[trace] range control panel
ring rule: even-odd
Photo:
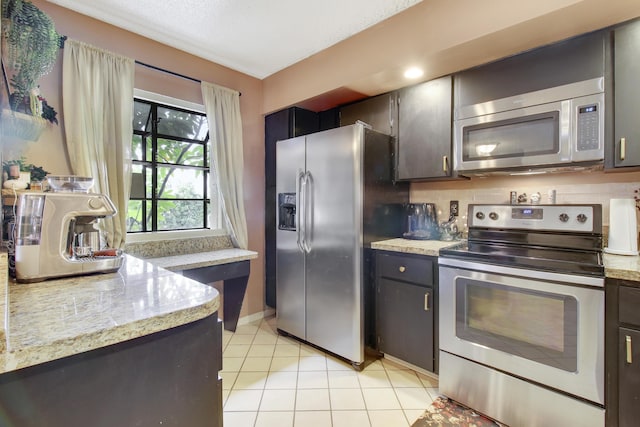
[[[468,221],[469,227],[508,229],[519,229],[576,232],[585,232],[602,233],[602,205],[491,205],[469,204]]]

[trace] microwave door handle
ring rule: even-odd
[[[304,175],[303,170],[298,170],[296,178],[296,214],[295,218],[296,234],[296,242],[298,247],[301,252],[304,252],[302,222],[301,217],[304,211],[303,195],[304,187],[303,183]]]

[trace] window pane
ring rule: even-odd
[[[127,232],[136,232],[143,231],[143,220],[144,220],[142,208],[142,201],[130,200],[128,205],[127,226]]]
[[[143,172],[143,166],[141,165],[133,164],[132,167],[131,185],[130,192],[130,199],[142,199],[146,198],[145,183]]]
[[[146,176],[145,188],[146,198],[148,199],[152,199],[154,194],[153,187],[153,169],[150,167],[144,167],[145,172]]]
[[[142,141],[142,136],[140,135],[134,134],[133,136],[131,148],[131,156],[133,160],[140,160],[140,161],[144,160],[143,146]]]
[[[195,139],[200,141],[204,141],[209,130],[206,117],[202,115],[193,113],[189,113],[158,106],[158,133],[182,138]]]
[[[152,141],[150,137],[146,137],[145,136],[144,141],[146,141],[145,147],[146,145],[146,156],[143,160],[151,162],[153,158],[153,150]]]
[[[153,206],[152,201],[147,201],[146,204],[146,216],[144,220],[144,222],[145,226],[144,231],[153,231],[152,228],[152,218]]]
[[[134,131],[151,131],[150,121],[151,119],[151,107],[149,104],[137,101],[134,101],[134,110],[133,127]]]
[[[173,167],[158,167],[158,192],[157,197],[167,199],[195,199],[204,197],[203,171],[198,170]]]
[[[166,163],[187,165],[194,166],[204,166],[204,162],[203,158],[204,152],[204,146],[201,144],[188,143],[165,139],[158,139],[157,144],[157,161],[160,163]]]
[[[158,201],[158,230],[172,230],[179,229],[200,228],[204,227],[204,201],[164,201]]]

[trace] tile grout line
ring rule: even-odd
[[[234,391],[245,390],[235,388],[242,373],[259,372],[265,375],[264,382],[258,390],[261,392],[253,423],[254,427],[258,426],[258,421],[261,413],[273,412],[271,411],[263,411],[262,406],[268,389],[268,381],[269,375],[276,372],[272,370],[277,348],[279,344],[295,344],[297,357],[284,354],[282,357],[295,357],[297,364],[295,371],[281,371],[284,372],[295,372],[295,383],[293,389],[287,389],[294,391],[292,412],[294,425],[297,418],[298,412],[306,412],[297,410],[298,400],[298,391],[303,390],[325,390],[329,399],[327,412],[330,418],[330,425],[334,426],[334,412],[360,412],[361,409],[352,408],[339,411],[333,407],[331,399],[331,391],[343,387],[332,388],[330,381],[330,373],[334,371],[339,372],[343,369],[330,369],[329,364],[330,358],[325,354],[319,353],[315,354],[314,348],[307,352],[303,344],[298,342],[291,342],[287,340],[280,340],[283,336],[274,331],[270,326],[264,327],[267,322],[264,320],[255,329],[251,334],[251,340],[247,346],[247,351],[243,353],[242,360],[238,372],[226,371],[237,374],[233,383],[229,389],[229,394]],[[372,416],[376,408],[370,408],[366,401],[364,396],[365,388],[378,389],[385,389],[392,388],[398,403],[398,409],[402,414],[402,418],[408,426],[410,422],[406,411],[416,411],[413,409],[404,407],[400,398],[398,388],[402,388],[402,379],[396,378],[396,383],[401,385],[396,386],[392,379],[392,373],[397,370],[391,368],[392,364],[388,364],[380,359],[380,368],[373,371],[384,371],[384,377],[388,383],[388,386],[382,387],[363,387],[361,377],[356,374],[355,377],[360,392],[359,394],[364,403],[364,407],[369,425],[373,425],[373,420]],[[275,342],[269,356],[258,353],[254,358],[250,356],[251,352],[256,350],[254,345],[261,345],[255,341],[261,329],[263,329],[275,337]],[[300,389],[301,373],[322,372],[318,377],[323,379],[327,387],[316,388]],[[410,380],[406,383],[408,388],[416,388],[424,390],[429,399],[433,400],[433,394],[434,389],[433,385],[430,381],[428,388],[419,376],[414,370],[401,368],[397,371],[404,371],[411,372],[417,382],[413,387]],[[266,358],[269,357],[268,367],[266,371],[260,370],[261,368],[256,371],[246,371],[242,369],[247,368],[248,359],[259,358]],[[313,364],[305,366],[310,370],[301,370],[301,362],[303,358],[318,356],[322,356],[323,362],[323,369],[315,370]],[[233,335],[227,339],[224,349],[225,351],[232,344]],[[272,390],[285,390],[285,389],[275,388]],[[253,412],[251,411],[236,411],[239,412]],[[387,409],[390,411],[397,411],[394,409]],[[314,411],[317,409],[309,409],[309,411]],[[274,410],[277,412],[284,412],[280,410]],[[314,377],[310,373],[308,377]],[[427,389],[431,387],[431,391]],[[261,365],[256,364],[257,367]]]

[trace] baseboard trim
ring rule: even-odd
[[[256,313],[246,316],[240,317],[238,320],[237,326],[245,325],[248,324],[259,321],[259,320],[270,317],[275,316],[275,309],[270,308],[260,312]]]
[[[392,362],[410,369],[437,380],[440,379],[438,375],[434,373],[417,366],[388,354],[385,353],[383,356],[385,360],[386,359]]]

